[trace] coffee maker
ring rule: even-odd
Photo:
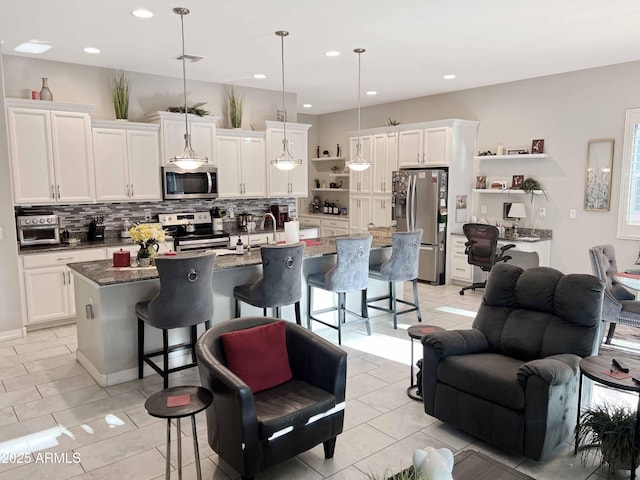
[[[271,205],[271,212],[275,218],[277,224],[277,228],[284,228],[284,223],[289,221],[289,209],[288,205]]]

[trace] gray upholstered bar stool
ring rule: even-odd
[[[138,368],[139,378],[143,378],[143,366],[146,361],[164,380],[164,388],[168,387],[169,374],[197,365],[194,347],[197,337],[197,324],[204,323],[209,329],[213,315],[213,295],[212,280],[215,258],[215,251],[199,254],[182,254],[178,256],[157,257],[155,261],[160,279],[160,291],[149,301],[137,303],[135,308],[138,321]],[[145,353],[144,346],[145,323],[151,326],[162,330],[163,349]],[[192,349],[192,363],[169,369],[169,353],[175,351],[188,348]],[[190,327],[190,342],[169,346],[168,341],[169,329]],[[159,367],[151,358],[158,355],[163,355],[163,368]]]
[[[389,283],[389,295],[367,299],[368,307],[393,314],[393,327],[397,330],[397,316],[403,314],[415,311],[419,322],[422,321],[419,306],[417,287],[418,266],[420,245],[423,233],[422,228],[411,232],[397,232],[393,234],[392,243],[392,255],[385,263],[370,266],[369,277]],[[413,302],[397,299],[395,282],[403,282],[412,280],[414,300]],[[373,305],[372,303],[389,299],[389,308]],[[413,307],[398,312],[397,303],[401,303]]]
[[[369,256],[372,239],[371,236],[351,238],[336,238],[337,258],[337,263],[332,269],[325,273],[317,273],[308,276],[307,281],[308,288],[307,305],[307,326],[311,330],[311,320],[316,321],[330,327],[338,330],[338,343],[341,344],[341,332],[342,324],[346,322],[346,312],[360,319],[356,321],[365,323],[367,334],[371,336],[371,329],[368,316],[366,293],[368,284]],[[314,311],[313,306],[313,287],[338,293],[338,307],[330,307]],[[346,292],[361,291],[361,315],[346,309]],[[319,314],[336,310],[338,313],[337,326],[313,316]]]
[[[253,283],[236,286],[234,290],[235,308],[235,317],[239,318],[241,314],[240,301],[263,309],[263,315],[267,317],[267,308],[273,308],[273,317],[280,318],[280,307],[294,304],[297,325],[301,325],[300,303],[301,297],[301,272],[305,246],[304,242],[291,245],[275,245],[263,246],[260,250],[262,259],[263,275]]]

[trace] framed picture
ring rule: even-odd
[[[524,179],[524,175],[514,175],[512,178],[512,189],[522,189],[523,187]]]
[[[531,153],[534,154],[542,154],[544,151],[544,139],[533,139],[532,142]]]
[[[586,166],[585,189],[585,198],[584,209],[594,211],[610,211],[610,205],[612,174],[614,147],[614,139],[595,139],[588,142],[587,162]]]
[[[475,189],[486,189],[487,187],[487,177],[485,176],[476,176],[476,180]]]

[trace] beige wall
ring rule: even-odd
[[[637,84],[640,80],[640,61],[564,74],[367,107],[362,109],[362,129],[383,126],[388,115],[404,124],[446,118],[460,118],[480,121],[476,150],[495,150],[496,145],[530,148],[532,139],[545,139],[545,152],[552,157],[546,160],[491,163],[493,170],[509,178],[515,173],[537,178],[548,193],[549,201],[537,196],[533,205],[526,199],[529,216],[523,226],[532,226],[533,214],[540,207],[546,207],[546,218],[538,220],[538,227],[552,229],[554,237],[551,250],[551,265],[564,272],[591,272],[588,256],[588,247],[608,242],[615,246],[620,268],[633,263],[638,255],[639,242],[616,239],[625,109],[640,107]],[[586,153],[588,139],[615,138],[615,148],[611,212],[588,212],[583,209]],[[346,132],[357,129],[355,109],[320,116],[318,120],[318,143],[348,145]],[[487,219],[492,222],[501,218],[501,202],[517,200],[484,195],[476,205],[487,204]],[[569,221],[569,209],[577,209],[577,218]]]

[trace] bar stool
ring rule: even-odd
[[[260,250],[262,259],[263,271],[262,276],[253,283],[236,286],[234,290],[235,306],[235,317],[239,318],[241,314],[240,301],[263,309],[263,316],[267,317],[267,308],[273,308],[273,317],[280,318],[280,307],[294,304],[297,325],[301,325],[300,303],[301,297],[301,271],[305,245],[304,241],[293,245],[277,245],[263,246]]]
[[[393,327],[397,330],[397,315],[416,311],[418,322],[422,321],[419,306],[417,287],[417,282],[419,258],[419,250],[423,232],[422,228],[411,232],[398,232],[393,234],[392,243],[392,255],[387,261],[381,264],[371,266],[369,270],[369,277],[389,283],[389,295],[367,299],[368,307],[393,314]],[[397,299],[395,282],[403,282],[412,281],[413,287],[414,303]],[[373,305],[371,303],[389,299],[389,308]],[[414,307],[398,312],[397,302]]]
[[[168,374],[196,366],[195,343],[197,339],[197,325],[204,322],[207,329],[210,328],[213,315],[213,297],[212,278],[216,252],[207,252],[202,254],[156,257],[155,261],[160,279],[160,291],[149,301],[137,303],[135,308],[138,321],[138,370],[139,378],[143,378],[143,366],[145,362],[164,378],[164,388],[168,387]],[[145,353],[144,348],[145,323],[162,330],[163,349]],[[178,367],[169,368],[169,353],[183,349],[192,349],[192,362]],[[190,342],[169,346],[168,341],[168,331],[172,329],[190,327]],[[162,369],[150,358],[163,355],[163,367]]]
[[[213,400],[213,395],[208,389],[197,386],[179,386],[163,390],[152,395],[145,401],[145,408],[148,414],[154,417],[167,419],[167,436],[166,469],[165,476],[166,480],[170,480],[171,438],[171,420],[176,418],[177,435],[178,478],[182,480],[182,452],[180,419],[189,415],[191,419],[194,448],[194,458],[196,467],[197,479],[202,480],[195,415],[209,406]]]
[[[346,312],[359,318],[358,322],[365,322],[367,334],[371,336],[371,329],[368,315],[366,294],[368,283],[369,257],[372,236],[352,238],[336,238],[337,264],[329,272],[309,275],[307,279],[308,290],[307,317],[307,325],[310,330],[312,320],[338,330],[338,343],[341,344],[341,325],[346,322]],[[330,307],[319,310],[313,312],[313,287],[338,293],[338,307]],[[361,315],[346,309],[346,292],[361,291]],[[329,312],[336,309],[338,313],[337,326],[319,319],[313,315]]]

